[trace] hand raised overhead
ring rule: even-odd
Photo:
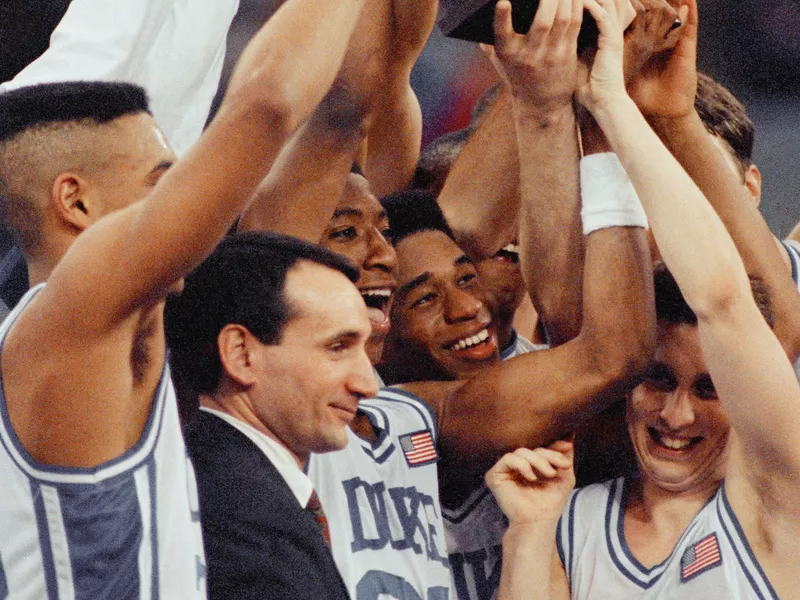
[[[583,18],[583,0],[541,0],[528,34],[518,34],[513,30],[511,3],[507,0],[499,0],[495,10],[495,48],[484,46],[500,75],[508,85],[515,98],[538,108],[543,116],[570,105],[574,93],[577,73],[577,40]]]

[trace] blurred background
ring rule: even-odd
[[[762,209],[770,226],[779,237],[785,236],[800,219],[800,166],[796,165],[800,152],[800,0],[700,0],[701,20],[700,47],[700,68],[728,87],[744,102],[756,124],[755,162],[762,171],[764,182]],[[421,103],[424,121],[423,145],[441,134],[466,126],[473,103],[496,78],[493,69],[474,44],[446,38],[436,29],[412,75],[412,84]],[[228,70],[248,39],[273,9],[271,0],[241,0],[241,6],[229,37]]]
[[[748,107],[757,127],[755,161],[763,173],[764,187],[763,211],[773,231],[784,237],[800,218],[800,204],[796,200],[800,187],[800,168],[795,164],[800,152],[800,0],[699,0],[701,13],[700,67],[731,89]],[[424,144],[442,134],[465,125],[474,102],[496,78],[493,70],[474,44],[444,38],[437,28],[414,71],[412,82],[421,103],[424,119]],[[46,49],[50,32],[66,10],[71,0],[0,0],[0,81],[4,81]],[[246,42],[274,9],[275,0],[241,0],[240,9],[229,36],[227,63],[228,72]]]

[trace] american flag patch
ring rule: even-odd
[[[434,462],[438,459],[438,454],[434,445],[432,435],[429,430],[424,430],[407,434],[399,437],[399,441],[405,457],[409,465],[413,467],[425,465]]]
[[[681,559],[681,580],[685,582],[705,571],[720,565],[722,561],[720,550],[716,534],[712,534],[695,543],[685,551]]]

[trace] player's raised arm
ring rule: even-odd
[[[762,280],[770,290],[775,321],[774,331],[793,361],[800,350],[800,296],[788,270],[780,249],[756,205],[752,202],[741,181],[731,170],[694,107],[698,81],[696,61],[698,26],[697,12],[681,10],[686,22],[675,49],[666,56],[658,57],[645,66],[629,85],[630,95],[672,153],[701,190],[724,224],[733,240],[749,274]]]
[[[502,453],[524,446],[533,447],[547,444],[602,409],[621,393],[635,386],[648,362],[655,343],[655,328],[650,261],[646,246],[643,213],[634,198],[609,199],[596,189],[586,189],[583,202],[586,255],[583,274],[583,320],[580,332],[574,339],[554,349],[519,356],[494,367],[483,369],[465,383],[452,384],[450,395],[437,401],[440,425],[441,472],[457,478],[468,477],[488,468]],[[425,399],[437,396],[432,389],[419,384],[418,394]],[[500,2],[497,8],[500,19],[510,8],[507,2]],[[471,467],[465,468],[458,456],[473,456]],[[555,15],[559,2],[542,2],[541,7],[551,6]],[[597,216],[607,211],[616,215],[611,221]]]
[[[601,24],[601,49],[588,82],[580,91],[580,101],[591,110],[605,132],[639,192],[663,256],[690,307],[697,316],[703,353],[718,395],[736,433],[726,480],[732,503],[737,504],[743,496],[767,503],[771,516],[788,513],[800,485],[800,389],[784,350],[756,307],[742,260],[727,230],[700,190],[660,141],[626,93],[621,80],[620,49],[621,31],[610,0],[594,3],[589,6]],[[689,0],[689,23],[697,21],[697,0]]]
[[[266,230],[282,232],[316,243],[320,240],[343,193],[348,176],[358,156],[376,112],[376,104],[385,76],[388,50],[384,38],[373,33],[377,23],[389,22],[390,16],[387,2],[375,2],[364,7],[350,42],[343,64],[331,89],[317,108],[286,145],[239,220],[238,227],[240,231]]]
[[[82,238],[51,280],[54,289],[63,279],[75,301],[92,310],[96,321],[120,319],[145,302],[163,297],[167,289],[208,254],[237,217],[259,180],[263,177],[289,134],[307,117],[328,90],[339,67],[363,0],[350,0],[324,5],[308,0],[292,0],[284,4],[249,44],[235,69],[219,113],[197,146],[165,175],[145,201],[109,218],[107,222]],[[76,286],[75,270],[80,270],[82,276]]]
[[[456,242],[476,261],[493,256],[497,251],[515,237],[518,224],[519,202],[519,164],[515,125],[511,110],[511,101],[508,91],[503,87],[499,97],[494,105],[470,134],[468,139],[450,168],[437,200],[456,238]]]

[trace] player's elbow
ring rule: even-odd
[[[655,323],[644,315],[635,315],[629,321],[629,325],[624,331],[599,333],[592,342],[593,349],[589,351],[593,361],[595,371],[602,379],[604,388],[610,391],[626,392],[640,383],[651,362],[656,347],[657,339]],[[581,336],[586,336],[587,332],[582,332]],[[594,337],[590,333],[588,337]]]

